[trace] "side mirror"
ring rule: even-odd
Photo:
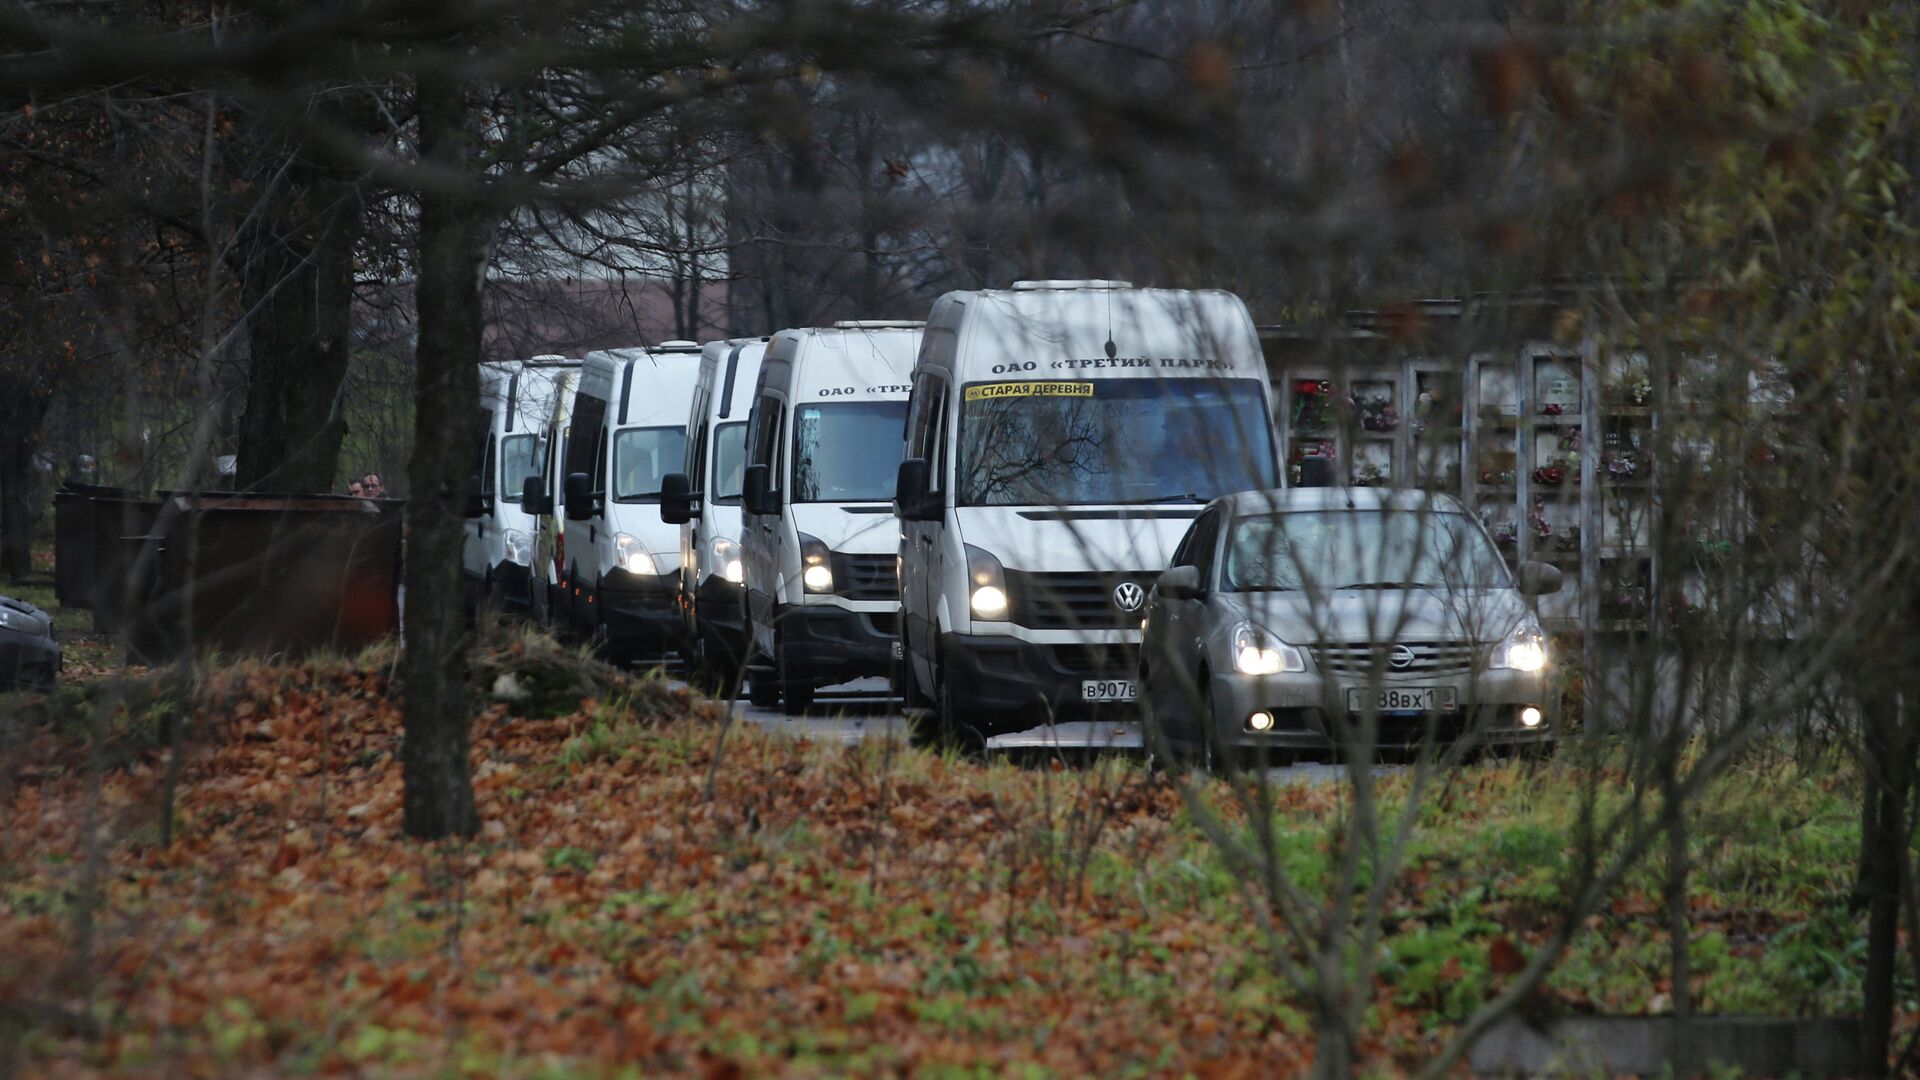
[[[463,510],[463,516],[468,520],[476,519],[486,516],[491,512],[493,499],[479,492],[477,480],[466,494]]]
[[[564,486],[565,500],[565,515],[568,520],[579,521],[590,519],[593,515],[594,505],[591,476],[586,473],[576,472],[567,475]]]
[[[1564,577],[1563,572],[1556,566],[1546,563],[1534,561],[1520,563],[1517,573],[1519,588],[1525,596],[1534,597],[1556,593],[1562,588]]]
[[[1188,565],[1173,567],[1162,573],[1156,582],[1155,589],[1163,598],[1185,600],[1198,598],[1202,592],[1199,567]]]
[[[521,495],[521,507],[523,512],[534,515],[546,515],[552,513],[553,508],[546,492],[543,478],[539,476],[529,476],[524,479]]]
[[[930,465],[924,458],[910,458],[902,461],[897,469],[896,490],[896,514],[902,521],[938,521],[941,515],[939,506],[933,504],[929,493],[930,481]]]
[[[745,467],[742,480],[743,504],[749,512],[759,514],[776,514],[781,510],[779,493],[771,489],[769,470],[766,464],[752,464]]]
[[[684,524],[694,519],[700,513],[695,507],[689,476],[684,473],[669,473],[661,478],[660,513],[663,522],[670,524]]]

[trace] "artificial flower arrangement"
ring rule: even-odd
[[[1331,381],[1307,379],[1296,381],[1294,388],[1295,403],[1291,426],[1299,430],[1308,430],[1324,428],[1329,424],[1329,403],[1332,392]]]
[[[1401,421],[1400,415],[1389,398],[1381,397],[1352,398],[1352,403],[1360,425],[1364,430],[1378,432],[1389,432],[1397,429]]]

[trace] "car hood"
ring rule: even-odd
[[[889,509],[870,513],[871,507],[861,506],[861,512],[849,511],[839,504],[825,503],[794,503],[789,507],[796,529],[822,541],[832,551],[856,554],[896,553],[899,548],[900,533],[898,521]]]
[[[1006,569],[1039,572],[1132,570],[1162,571],[1201,507],[1078,507],[1063,509],[1000,507],[959,507],[955,512],[963,542],[993,554]]]
[[[1302,592],[1221,593],[1224,605],[1233,616],[1255,624],[1292,643],[1418,641],[1453,641],[1498,642],[1529,612],[1521,594],[1511,587],[1472,590],[1436,589],[1346,590],[1314,597]]]

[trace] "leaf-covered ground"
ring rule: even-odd
[[[926,1074],[1288,1076],[1312,1054],[1306,1014],[1273,974],[1233,878],[1190,826],[1174,786],[1121,761],[1071,769],[972,764],[889,743],[844,750],[734,729],[715,768],[715,708],[649,680],[555,719],[521,719],[497,704],[475,724],[474,761],[484,832],[470,843],[430,847],[400,837],[399,718],[379,663],[227,668],[200,695],[194,750],[180,769],[174,844],[158,846],[164,761],[137,739],[128,767],[91,778],[71,735],[45,729],[21,750],[6,784],[0,882],[0,1073],[194,1075],[368,1071],[391,1075]],[[1366,1054],[1389,1071],[1416,1063],[1504,978],[1503,950],[1528,948],[1549,922],[1573,823],[1573,779],[1565,766],[1510,763],[1463,768],[1434,800],[1393,904]],[[1857,1008],[1852,957],[1860,931],[1841,903],[1857,829],[1834,777],[1784,761],[1756,765],[1721,787],[1699,828],[1696,955],[1702,1010],[1797,1013]],[[1664,948],[1653,865],[1579,939],[1551,991],[1560,1008],[1659,1009]],[[1324,873],[1335,790],[1302,786],[1282,793],[1290,870],[1309,883]]]

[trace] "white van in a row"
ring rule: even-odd
[[[680,531],[662,522],[659,510],[663,478],[683,467],[688,416],[702,356],[698,343],[672,340],[658,346],[590,353],[582,365],[567,437],[562,507],[565,525],[559,548],[563,608],[555,612],[578,634],[600,642],[617,661],[657,656],[679,646]]]
[[[921,342],[921,323],[901,321],[840,322],[831,327],[787,330],[774,335],[762,360],[748,434],[747,463],[743,477],[745,581],[751,699],[760,706],[779,702],[789,712],[805,711],[818,688],[865,677],[892,675],[899,655],[898,531],[892,508],[912,367]]]
[[[745,574],[741,500],[746,459],[748,421],[768,337],[710,342],[703,350],[690,413],[684,471],[664,477],[661,516],[668,524],[680,524],[681,575],[678,602],[691,661],[706,673],[729,680],[739,674],[747,655],[744,594]]]
[[[1194,517],[1216,495],[1281,486],[1271,392],[1258,335],[1242,301],[1229,292],[1135,289],[1122,281],[1018,281],[1010,290],[948,293],[935,303],[913,373],[905,452],[896,483],[905,675],[909,697],[932,702],[948,735],[970,726],[979,736],[1032,727],[1038,713],[1060,715],[1133,699],[1146,596]]]
[[[555,400],[571,390],[571,378],[580,361],[547,354],[522,361],[480,365],[480,431],[479,474],[466,508],[467,525],[463,546],[463,576],[470,608],[486,603],[513,613],[527,613],[533,601],[532,573],[539,522],[539,504],[529,507],[522,502],[527,479],[541,476]]]

